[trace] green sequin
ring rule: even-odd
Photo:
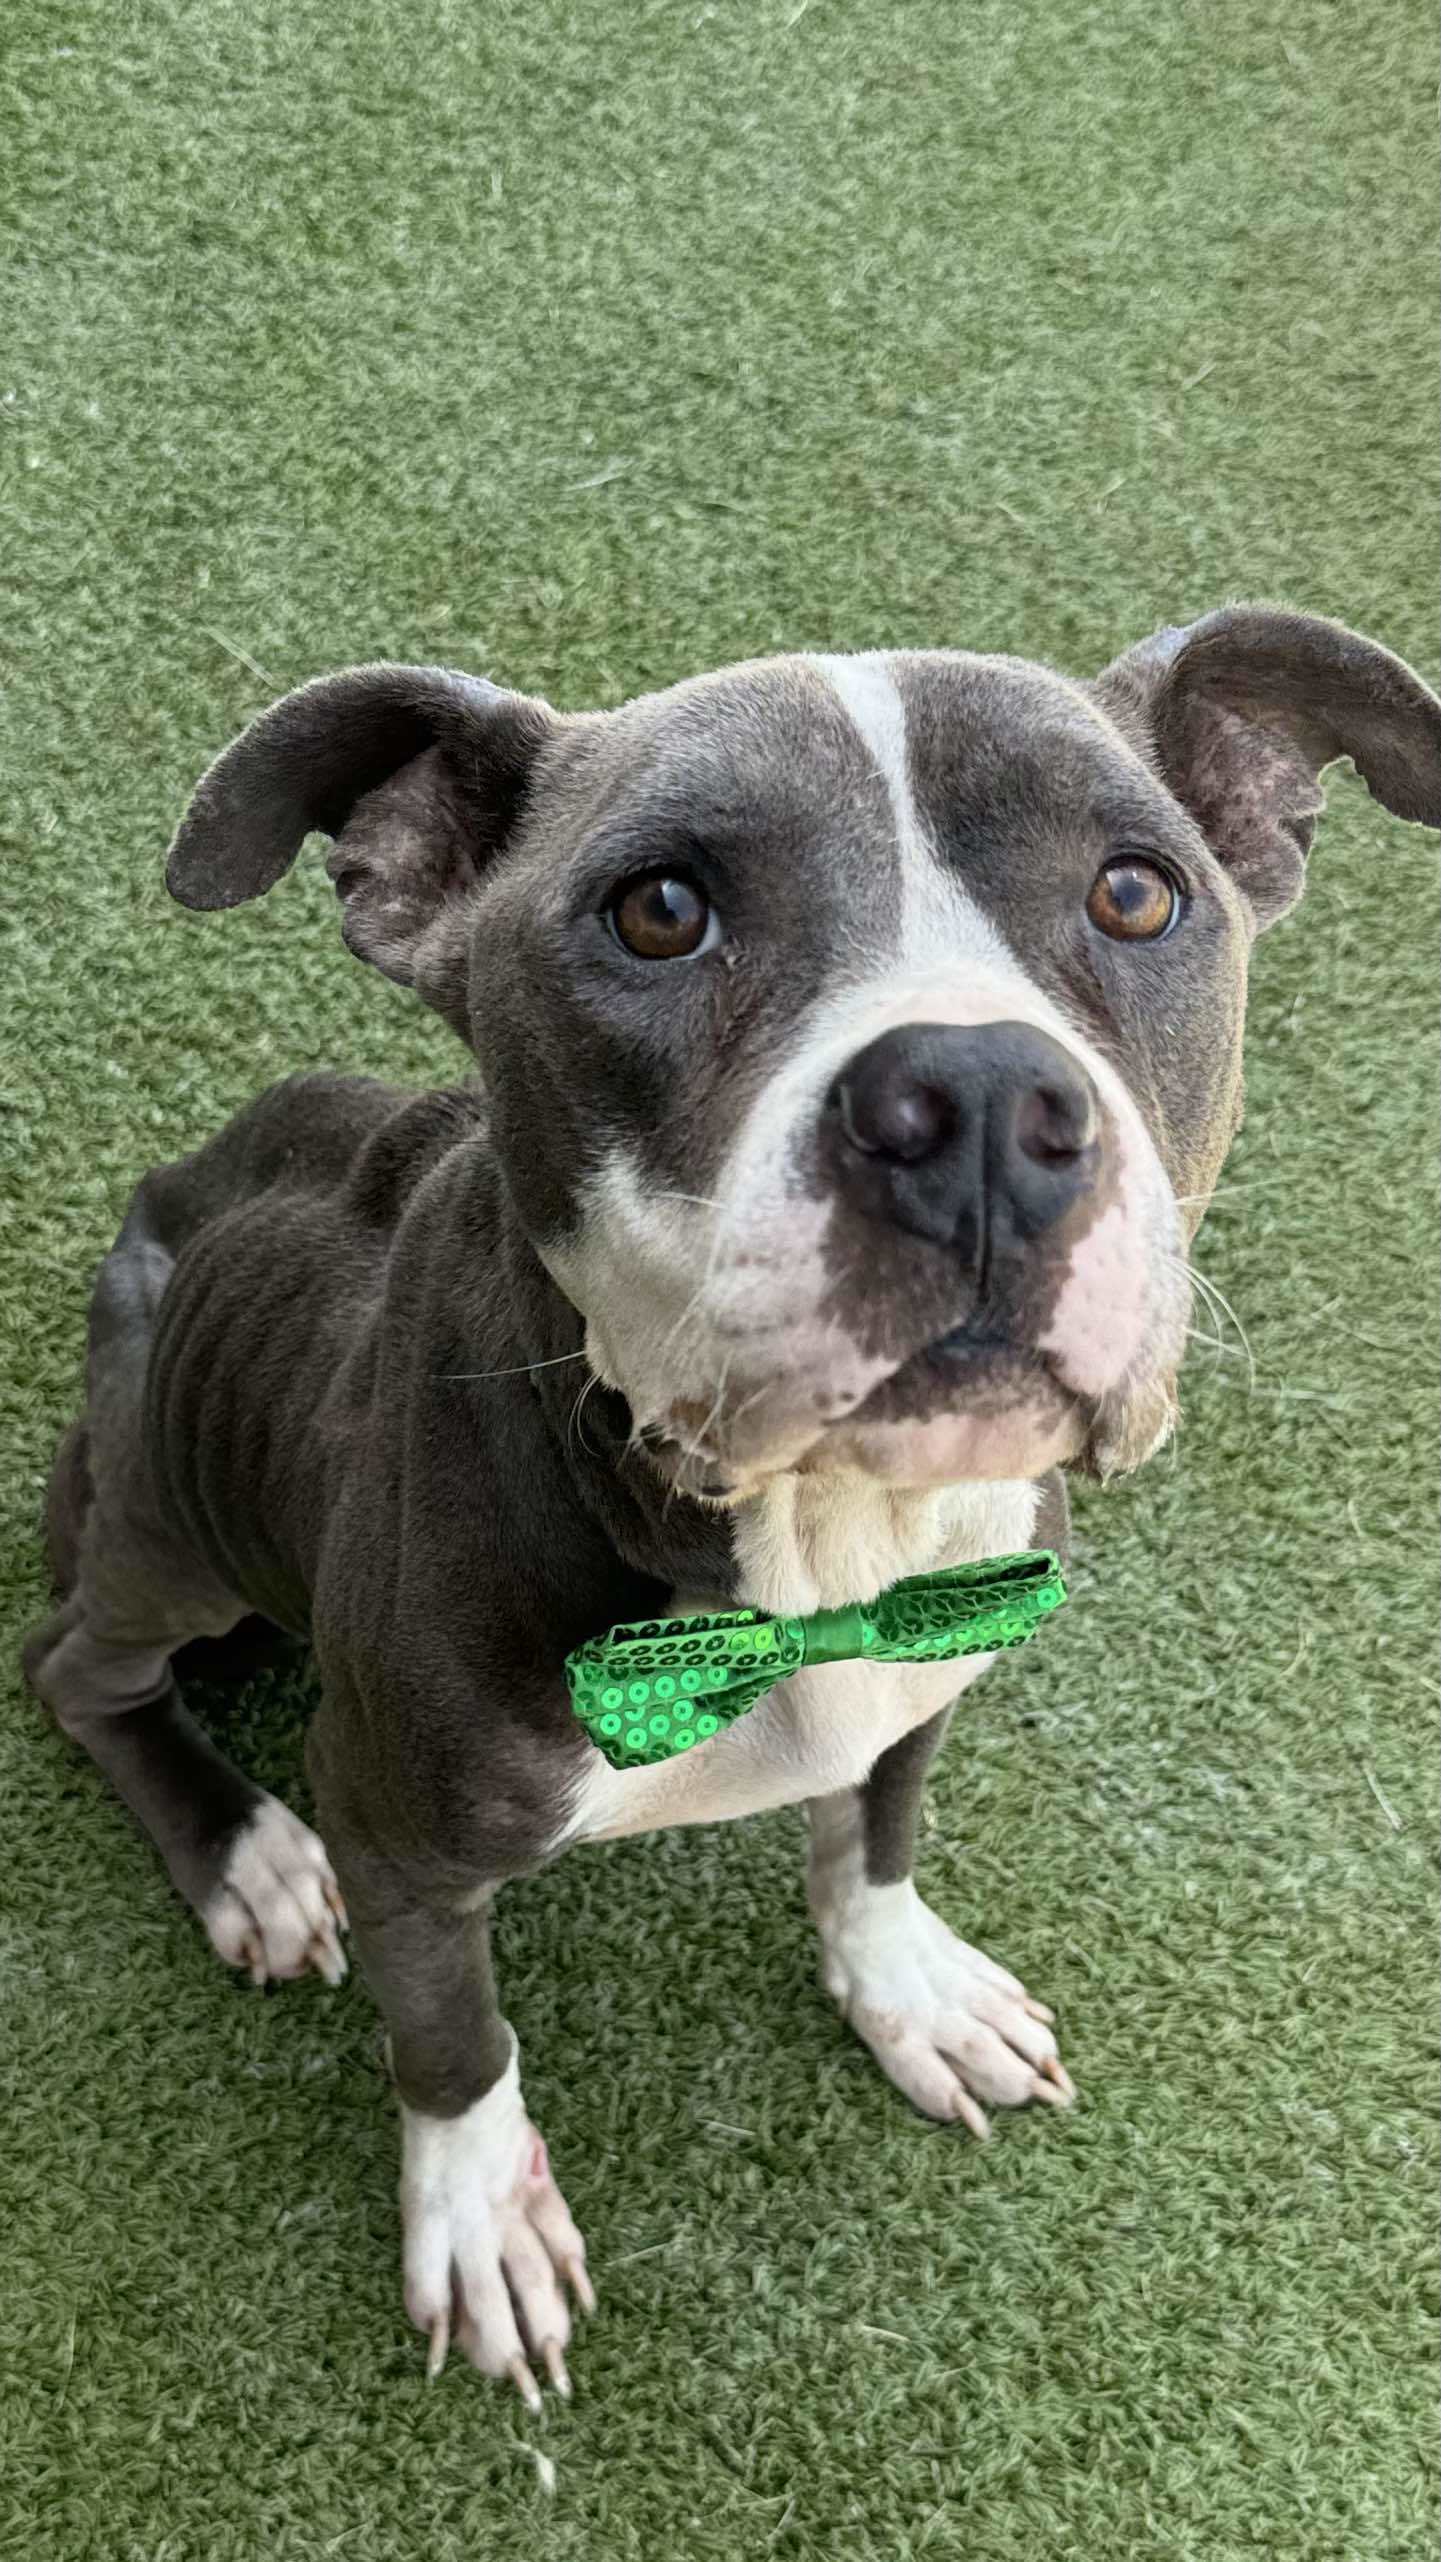
[[[890,1662],[943,1661],[1020,1645],[1067,1598],[1058,1558],[1048,1550],[946,1569],[902,1581],[874,1601],[795,1617],[744,1611],[624,1625],[579,1647],[566,1660],[566,1676],[574,1712],[608,1762],[622,1769],[653,1765],[708,1739],[756,1704],[776,1683],[804,1666],[859,1659]],[[697,1715],[693,1702],[704,1691],[706,1711]]]

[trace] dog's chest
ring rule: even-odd
[[[885,1748],[940,1710],[983,1671],[989,1656],[927,1666],[841,1663],[803,1672],[782,1683],[724,1732],[672,1760],[641,1770],[617,1771],[593,1752],[565,1837],[574,1841],[731,1819],[859,1785]],[[1037,1491],[1029,1484],[963,1487],[925,1495],[899,1494],[859,1478],[843,1480],[784,1478],[736,1516],[740,1597],[751,1606],[800,1613],[872,1594],[908,1574],[1024,1548],[1032,1533]],[[707,1596],[676,1595],[676,1615],[715,1606]]]

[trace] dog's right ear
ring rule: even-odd
[[[195,909],[225,909],[260,895],[281,878],[312,829],[336,839],[327,866],[342,902],[344,939],[355,953],[425,998],[466,1038],[467,895],[520,818],[538,753],[562,725],[550,706],[471,675],[441,668],[371,664],[318,679],[270,706],[216,759],[199,784],[169,851],[166,881],[175,898]]]

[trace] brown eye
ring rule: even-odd
[[[1149,861],[1134,858],[1110,863],[1099,873],[1088,897],[1087,914],[1099,930],[1115,940],[1158,940],[1167,933],[1179,914],[1180,902],[1176,887],[1166,872]]]
[[[609,921],[618,940],[630,953],[648,960],[674,960],[694,956],[706,942],[712,926],[712,911],[704,894],[689,881],[672,875],[654,874],[633,882],[620,896],[609,911]]]

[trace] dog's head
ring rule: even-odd
[[[1185,1253],[1239,1118],[1248,947],[1298,897],[1326,764],[1349,755],[1376,797],[1400,817],[1441,825],[1441,704],[1395,656],[1339,625],[1248,606],[1157,634],[1084,684],[1025,661],[948,652],[778,658],[696,679],[608,714],[571,717],[460,672],[379,665],[319,680],[271,707],[201,782],[170,854],[170,887],[188,906],[227,907],[269,888],[312,828],[328,832],[349,947],[432,1002],[478,1055],[515,1208],[548,1269],[584,1317],[593,1367],[624,1395],[657,1461],[687,1492],[734,1496],[780,1468],[858,1467],[898,1486],[1032,1475],[1061,1460],[1109,1471],[1142,1460],[1168,1432],[1189,1308]]]

